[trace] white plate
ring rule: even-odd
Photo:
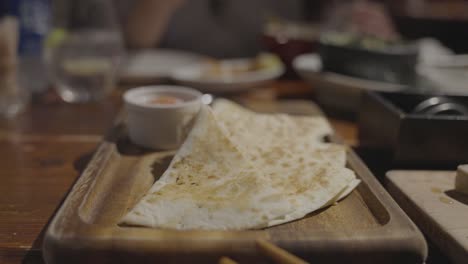
[[[303,79],[312,84],[316,92],[317,99],[323,104],[334,107],[341,110],[348,111],[357,111],[359,106],[361,93],[366,90],[393,92],[400,91],[408,87],[405,85],[388,83],[363,79],[344,75],[330,72],[323,72],[321,59],[319,55],[315,53],[310,53],[301,55],[295,58],[293,62],[293,66],[295,70]]]
[[[199,62],[206,59],[204,56],[193,53],[182,51],[166,49],[153,49],[149,50],[145,50],[133,52],[128,55],[120,75],[121,80],[124,81],[152,80],[159,79],[168,78],[173,71],[181,67]]]
[[[281,76],[284,72],[284,66],[280,64],[265,68],[234,76],[204,77],[203,74],[210,65],[205,62],[189,65],[177,69],[172,73],[171,78],[181,85],[195,88],[204,92],[215,93],[229,93],[242,91],[264,85]],[[226,64],[235,64],[237,65],[248,64],[252,59],[241,58],[243,59],[238,59],[222,60],[221,63]]]

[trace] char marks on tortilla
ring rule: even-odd
[[[303,117],[299,118],[281,114],[275,115],[258,114],[242,108],[228,101],[216,101],[213,112],[209,106],[203,106],[192,130],[167,169],[161,177],[135,207],[124,216],[121,223],[160,228],[178,229],[231,230],[261,228],[283,223],[304,217],[307,214],[332,203],[357,180],[354,173],[345,167],[345,149],[341,146],[322,142],[321,138],[331,131],[326,120]]]

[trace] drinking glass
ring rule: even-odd
[[[114,9],[111,2],[99,0],[70,0],[61,2],[59,6],[54,6],[54,11],[55,26],[46,43],[46,59],[51,79],[55,88],[62,99],[67,102],[81,102],[96,101],[104,98],[115,88],[119,65],[123,55],[123,44],[121,34],[115,16]]]
[[[18,61],[17,54],[18,32],[18,20],[14,17],[4,17],[0,19],[0,118],[4,117],[9,118],[13,117],[25,108],[29,98],[29,94],[19,86],[18,82],[17,69]]]

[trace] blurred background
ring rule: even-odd
[[[301,77],[319,89],[332,83],[335,88],[348,83],[352,88],[373,87],[372,89],[390,91],[410,89],[416,93],[466,94],[468,0],[323,1],[290,0],[4,0],[0,3],[0,15],[16,20],[18,87],[34,95],[53,87],[65,102],[96,101],[106,97],[117,83],[150,83],[161,79],[184,83],[188,73],[176,73],[181,67],[203,59],[212,61],[209,70],[196,78],[220,77],[223,81],[220,86],[233,80],[225,80],[240,72],[256,71],[275,60],[270,58],[266,64],[259,54],[267,52],[277,57],[283,67],[268,78],[297,79]],[[249,58],[255,60],[245,69],[222,63],[226,59]],[[339,94],[323,95],[318,90],[318,100],[330,103],[330,97],[343,96]],[[198,89],[216,93],[205,84],[190,82]],[[353,111],[356,101],[343,109]],[[341,104],[340,99],[331,98],[332,104]],[[233,82],[244,90],[247,86]],[[297,61],[299,55],[309,54]],[[337,75],[325,75],[328,71]]]

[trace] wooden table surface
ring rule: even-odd
[[[42,263],[41,249],[42,237],[50,220],[71,187],[86,165],[105,132],[109,129],[115,116],[121,108],[120,95],[123,89],[118,89],[112,96],[103,102],[84,104],[67,104],[62,102],[52,93],[33,101],[28,110],[11,120],[0,120],[0,158],[1,162],[0,181],[0,263]],[[278,81],[271,86],[241,95],[250,99],[273,100],[280,98],[312,98],[312,89],[300,81]],[[351,145],[356,145],[356,126],[348,121],[330,119],[337,132]]]

